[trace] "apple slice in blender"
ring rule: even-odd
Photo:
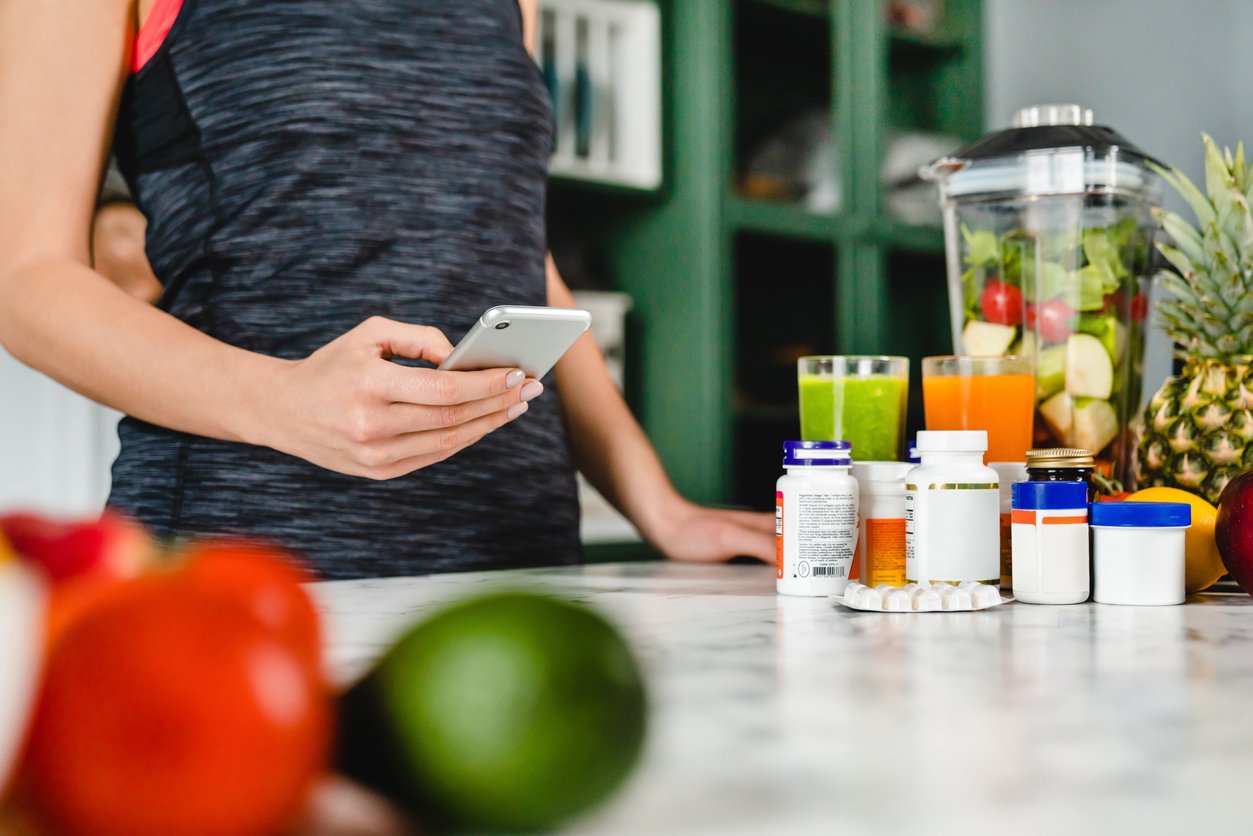
[[[1118,420],[1114,409],[1108,401],[1095,399],[1081,399],[1076,401],[1073,411],[1073,430],[1074,442],[1078,447],[1098,453],[1106,447],[1118,434]]]
[[[1065,388],[1067,377],[1066,367],[1067,359],[1067,347],[1062,345],[1054,345],[1043,349],[1036,358],[1036,393],[1037,399],[1042,401],[1048,399]]]
[[[1109,354],[1100,340],[1088,334],[1077,333],[1070,335],[1066,343],[1065,388],[1070,395],[1077,398],[1083,397],[1104,400],[1110,397],[1113,380],[1113,369]]]
[[[966,324],[962,336],[964,354],[976,356],[1004,356],[1015,339],[1017,332],[1017,327],[973,320]]]
[[[1073,446],[1070,436],[1073,428],[1074,417],[1073,413],[1074,401],[1072,397],[1063,390],[1040,404],[1039,410],[1050,431],[1060,444],[1064,446]]]

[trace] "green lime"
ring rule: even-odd
[[[619,632],[588,608],[532,593],[498,593],[455,604],[409,630],[343,699],[342,768],[350,775],[381,790],[422,817],[446,828],[476,830],[537,830],[549,828],[605,798],[626,777],[638,757],[644,737],[646,705],[642,676]]]

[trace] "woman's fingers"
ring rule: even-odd
[[[521,385],[526,375],[518,369],[495,369],[479,371],[442,371],[431,369],[406,367],[388,363],[389,368],[379,372],[375,394],[387,402],[423,405],[443,405],[464,404],[502,394]]]
[[[448,458],[526,412],[529,405],[520,401],[512,406],[451,427],[409,433],[364,445],[358,457],[369,470],[368,475],[374,478],[388,479]]]
[[[535,399],[545,390],[540,381],[530,380],[521,386],[509,389],[503,393],[479,400],[437,406],[433,405],[406,403],[394,403],[373,409],[368,413],[376,417],[365,419],[355,440],[362,442],[379,441],[432,428],[454,427],[496,412],[502,412]]]
[[[412,359],[425,360],[435,364],[443,363],[453,346],[439,329],[432,327],[400,322],[377,316],[365,320],[356,330],[384,359],[398,356]]]

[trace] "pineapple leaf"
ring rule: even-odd
[[[1212,202],[1219,194],[1224,194],[1233,183],[1230,173],[1230,163],[1224,161],[1224,156],[1210,135],[1203,133],[1202,137],[1205,147],[1205,154],[1204,167],[1206,191]]]
[[[1234,175],[1236,188],[1243,194],[1247,186],[1248,178],[1244,150],[1242,141],[1238,143],[1235,159],[1228,164]]]
[[[1187,257],[1183,252],[1163,242],[1157,242],[1156,246],[1159,252],[1185,277],[1189,277],[1195,275],[1197,271],[1194,266],[1194,262]],[[1197,258],[1196,262],[1202,261]]]
[[[1193,270],[1199,269],[1204,260],[1202,236],[1201,232],[1181,216],[1175,213],[1163,210],[1157,210],[1154,214],[1179,249],[1191,264]]]
[[[1214,208],[1196,186],[1183,172],[1176,168],[1166,169],[1154,163],[1148,164],[1164,178],[1185,200],[1193,210],[1197,217],[1198,226],[1204,227],[1213,221],[1215,217]]]

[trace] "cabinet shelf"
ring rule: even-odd
[[[832,240],[837,220],[836,215],[813,212],[796,203],[754,200],[732,195],[727,201],[726,214],[729,225],[733,230],[802,240],[828,243]]]
[[[886,219],[876,224],[873,231],[875,240],[886,246],[911,252],[942,255],[944,251],[944,240],[942,227],[910,224]]]
[[[829,14],[831,6],[830,0],[750,0],[755,4],[798,14],[826,19]]]
[[[888,31],[889,44],[894,56],[916,60],[941,60],[959,55],[965,47],[962,40],[943,31],[924,33],[903,29],[895,28]]]

